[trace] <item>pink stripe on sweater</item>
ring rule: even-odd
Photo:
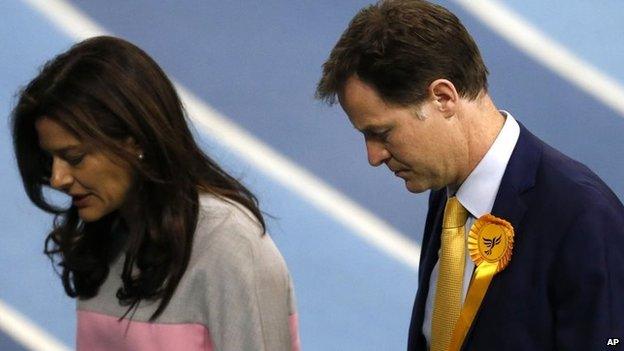
[[[289,318],[289,326],[291,338],[291,350],[294,351],[299,351],[301,350],[299,334],[298,325],[298,315],[296,314],[292,314]]]
[[[190,323],[186,324],[174,324],[152,323],[123,320],[119,322],[118,318],[87,311],[79,310],[77,314],[78,321],[77,340],[77,351],[84,351],[165,351],[174,350],[197,351],[212,351],[213,348],[208,329],[204,325]]]

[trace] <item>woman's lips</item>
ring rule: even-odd
[[[78,195],[72,196],[74,206],[78,207],[78,208],[86,206],[88,202],[90,194],[86,194],[84,195]]]

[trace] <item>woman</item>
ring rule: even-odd
[[[160,68],[145,52],[128,42],[112,37],[97,37],[83,41],[47,63],[21,93],[12,117],[15,153],[25,189],[32,202],[40,208],[56,215],[53,230],[47,235],[45,253],[58,264],[64,288],[69,296],[77,298],[77,349],[82,350],[291,350],[299,348],[293,291],[285,263],[265,230],[265,224],[254,195],[201,151],[193,139],[174,87]],[[71,196],[72,202],[68,208],[59,207],[47,201],[42,192],[43,187],[51,187]]]

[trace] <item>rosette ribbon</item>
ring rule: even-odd
[[[507,266],[512,256],[514,237],[514,230],[512,225],[503,219],[494,216],[490,214],[486,214],[477,219],[471,228],[468,239],[468,248],[471,258],[476,266],[459,318],[455,326],[448,351],[459,351],[472,324],[493,277]]]

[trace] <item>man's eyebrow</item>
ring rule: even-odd
[[[386,127],[382,126],[366,125],[360,129],[356,128],[357,129],[364,134],[368,134],[367,135],[379,133],[379,131],[384,129]]]

